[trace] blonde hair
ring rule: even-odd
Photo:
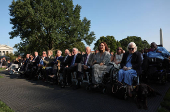
[[[48,53],[49,51],[51,55],[53,55],[53,51],[52,50],[48,50]]]

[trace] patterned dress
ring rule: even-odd
[[[94,64],[92,67],[92,83],[95,84],[102,83],[102,81],[104,73],[109,72],[109,71],[111,67],[110,65],[109,67],[110,57],[110,53],[106,51],[105,51],[101,57],[100,56],[100,52],[95,55],[95,59],[94,60],[98,63],[103,63],[105,64],[101,66],[98,64]]]
[[[131,85],[132,85],[133,81],[133,77],[136,76],[137,76],[137,74],[136,70],[133,69],[127,70],[126,71],[122,69],[120,69],[118,73],[118,81],[122,82],[122,79],[126,84]],[[127,62],[126,67],[132,67],[131,61],[132,57],[132,54],[129,54],[127,58]]]

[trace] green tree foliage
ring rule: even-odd
[[[74,43],[72,48],[76,47],[79,51],[83,52],[84,51],[85,53],[85,44],[82,42],[78,42]]]
[[[90,26],[91,22],[86,17],[82,20],[80,20],[80,14],[81,6],[78,5],[74,6],[72,0],[13,0],[12,4],[9,6],[10,14],[11,17],[10,22],[13,26],[12,29],[13,29],[10,33],[9,31],[10,37],[11,40],[15,37],[19,37],[21,38],[21,42],[15,45],[15,49],[16,47],[21,53],[24,52],[29,53],[35,51],[42,52],[43,50],[54,49],[59,49],[72,48],[74,44],[78,42],[79,43],[83,41],[88,45],[90,45],[95,39],[94,32],[90,32]]]
[[[133,36],[128,36],[128,37],[123,39],[119,41],[121,44],[122,48],[126,51],[127,51],[127,47],[130,42],[135,42],[135,43],[137,46],[137,50],[140,51],[145,48],[149,48],[150,47],[149,43],[145,40],[142,40],[141,37]]]
[[[100,40],[99,38],[94,45],[94,49],[93,47],[94,50],[98,48],[98,45],[102,42],[106,42],[106,43],[110,49],[110,51],[111,51],[115,52],[118,46],[119,48],[121,46],[120,42],[116,40],[114,36],[105,36],[107,37],[102,36],[101,38],[100,36]]]
[[[10,60],[11,61],[15,60],[18,55],[19,54],[16,55],[12,53],[6,54],[7,58],[8,56]]]
[[[67,49],[68,49],[71,53],[73,48],[77,48],[79,51],[84,52],[85,52],[85,44],[82,42],[75,42],[70,48],[66,48]],[[62,52],[63,57],[65,54],[64,55],[65,49],[65,48],[62,48],[59,50],[63,51]],[[60,49],[55,49],[54,50],[55,55],[57,52],[57,50],[58,50]],[[41,53],[40,52],[40,54],[41,54]]]

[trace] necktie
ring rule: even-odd
[[[67,55],[64,60],[64,62],[65,62],[68,56],[69,55]]]
[[[72,61],[72,64],[70,65],[74,65],[76,57],[76,55],[74,55],[74,57]]]
[[[37,57],[37,56],[33,59],[34,62],[35,60]]]
[[[86,63],[88,55],[87,55],[84,62],[84,65],[86,65]]]
[[[56,60],[57,61],[59,57],[57,57]]]

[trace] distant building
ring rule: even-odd
[[[0,56],[4,56],[6,54],[13,53],[13,48],[7,45],[4,45],[0,44]]]

